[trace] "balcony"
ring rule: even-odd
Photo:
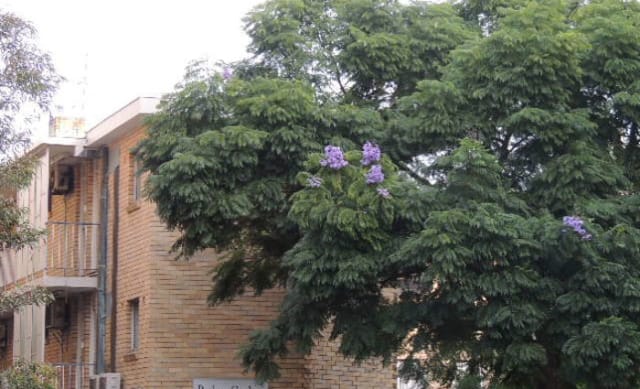
[[[48,229],[46,245],[46,252],[47,256],[46,265],[43,270],[43,276],[37,283],[50,289],[80,292],[94,290],[97,286],[97,260],[98,232],[99,224],[95,223],[56,221],[49,221],[47,225]]]
[[[86,363],[52,363],[56,370],[57,374],[57,378],[56,389],[82,389],[88,387],[89,383],[89,377],[94,373],[94,364]]]

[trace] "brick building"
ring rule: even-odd
[[[59,372],[59,389],[89,388],[93,377],[101,373],[113,373],[121,379],[121,387],[126,389],[187,388],[207,389],[258,388],[250,376],[245,375],[237,357],[238,347],[253,329],[265,326],[275,317],[282,295],[281,290],[270,291],[259,297],[244,296],[231,303],[213,307],[207,306],[206,299],[210,286],[210,271],[216,260],[214,252],[203,253],[189,261],[176,261],[168,250],[175,237],[157,218],[154,206],[141,197],[142,178],[130,151],[145,134],[143,118],[155,110],[157,98],[138,98],[88,131],[84,139],[53,138],[34,147],[30,153],[41,160],[31,186],[18,194],[19,204],[28,209],[32,225],[48,229],[39,245],[16,253],[4,252],[0,260],[0,286],[6,290],[21,284],[43,285],[56,294],[56,301],[47,307],[32,306],[0,314],[0,369],[18,358],[55,364]],[[338,356],[336,343],[322,341],[310,357],[291,355],[281,360],[282,377],[267,384],[270,389],[396,388],[393,370],[376,362],[356,366]]]

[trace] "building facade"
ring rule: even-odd
[[[205,301],[211,287],[211,271],[218,257],[212,252],[205,252],[188,261],[176,260],[168,250],[177,235],[167,230],[156,214],[154,205],[142,198],[142,177],[131,149],[145,136],[144,117],[153,112],[158,101],[154,98],[138,98],[88,131],[83,139],[58,138],[36,145],[30,152],[40,160],[32,185],[18,194],[19,205],[28,208],[31,224],[48,230],[39,245],[13,253],[5,251],[0,259],[0,286],[6,290],[22,285],[41,285],[53,291],[57,301],[47,306],[31,306],[0,314],[0,368],[5,368],[18,358],[51,363],[58,369],[60,389],[86,389],[100,386],[97,377],[126,389],[174,388],[179,389],[256,389],[260,387],[244,371],[237,357],[238,349],[252,330],[266,326],[277,314],[282,295],[280,290],[269,291],[260,296],[242,296],[230,303],[210,308]],[[289,355],[280,361],[282,377],[267,384],[270,389],[396,388],[393,368],[385,368],[377,361],[356,366],[338,355],[336,344],[322,339],[311,356]]]

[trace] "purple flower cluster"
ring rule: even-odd
[[[233,74],[233,70],[229,67],[225,67],[223,70],[223,78],[224,80],[228,80],[232,78]]]
[[[592,236],[584,227],[584,221],[580,217],[576,216],[564,216],[563,219],[563,223],[565,226],[570,227],[579,235],[580,235],[583,240],[591,240]]]
[[[335,170],[338,170],[348,165],[348,162],[344,158],[343,152],[340,147],[335,146],[331,145],[325,146],[325,159],[321,160],[320,163],[323,166],[325,166]]]
[[[378,145],[369,141],[363,145],[363,151],[362,166],[371,166],[365,176],[367,184],[379,184],[384,181],[385,176],[381,165],[376,163],[381,160],[381,151]],[[336,170],[341,169],[349,164],[344,158],[344,153],[340,147],[332,145],[327,145],[324,150],[324,158],[320,162],[321,166]],[[316,176],[312,176],[307,179],[307,187],[316,188],[321,186],[323,182],[322,178]],[[390,198],[391,194],[388,189],[380,187],[376,189],[379,196],[386,198]]]
[[[372,165],[369,171],[366,175],[366,182],[369,184],[377,184],[383,182],[385,177],[383,172],[382,169],[381,165]]]
[[[322,178],[321,178],[317,176],[312,176],[307,179],[307,183],[309,187],[316,188],[320,187],[323,181]]]
[[[377,145],[369,141],[364,144],[363,149],[363,158],[361,162],[363,166],[368,166],[380,160],[381,156],[381,151],[378,145]]]
[[[390,198],[391,196],[391,195],[388,189],[380,187],[381,188],[377,188],[377,194],[384,198]]]

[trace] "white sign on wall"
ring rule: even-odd
[[[268,389],[268,383],[261,384],[257,384],[255,380],[245,379],[223,379],[203,378],[193,379],[193,389]]]

